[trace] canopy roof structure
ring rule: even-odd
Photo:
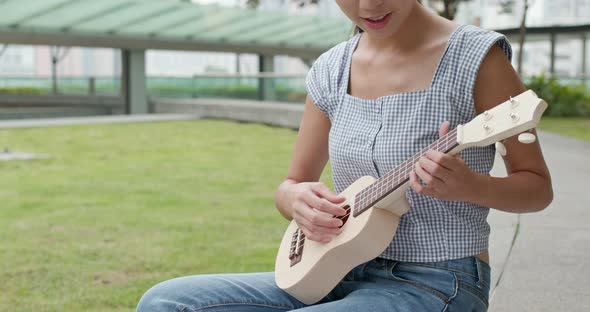
[[[559,25],[545,26],[527,27],[526,33],[534,35],[547,35],[553,33],[563,35],[572,35],[583,33],[590,33],[590,24],[582,24],[580,25]],[[518,36],[521,28],[507,28],[505,29],[501,29],[495,30],[507,36]]]
[[[285,13],[195,4],[176,0],[0,0],[0,11],[2,15],[0,22],[0,43],[23,44],[105,47],[134,50],[159,49],[251,53],[266,55],[289,55],[309,59],[313,59],[332,46],[350,37],[352,24],[346,19],[291,15]]]

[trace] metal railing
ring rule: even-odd
[[[257,100],[267,100],[303,103],[306,97],[305,76],[299,75],[288,75],[264,74],[252,75],[196,75],[192,77],[147,77],[148,96],[153,97],[186,98],[223,98]],[[57,92],[53,91],[53,83],[51,77],[0,77],[0,95],[5,94],[16,95],[20,94],[49,95],[55,94],[64,95],[91,96],[119,96],[121,92],[121,77],[62,77],[58,79]],[[561,83],[570,84],[585,84],[590,91],[590,77],[574,76],[576,77],[556,76]]]
[[[147,83],[148,95],[154,97],[193,98],[203,97],[282,101],[293,102],[304,102],[306,93],[305,86],[305,76],[297,75],[264,74],[252,75],[198,75],[191,77],[147,77]],[[104,95],[119,96],[121,92],[121,77],[60,77],[57,82],[57,92],[53,88],[53,82],[51,77],[0,77],[0,94],[24,94],[47,95],[55,94],[64,95]],[[263,95],[261,89],[266,89]]]

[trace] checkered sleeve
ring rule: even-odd
[[[337,94],[339,90],[339,83],[341,79],[341,74],[344,69],[347,47],[352,42],[349,40],[340,43],[330,49],[319,56],[313,64],[308,73],[306,79],[306,89],[310,97],[316,106],[332,121],[338,107]]]
[[[459,77],[456,76],[457,86],[461,89],[457,92],[461,94],[459,108],[465,118],[470,119],[476,116],[474,105],[474,89],[479,70],[486,56],[494,45],[498,45],[503,51],[510,62],[512,59],[512,50],[510,44],[505,36],[496,32],[479,28],[472,26],[475,30],[474,31],[466,32],[466,36],[463,41],[463,54],[458,69],[458,73]]]
[[[330,90],[329,73],[327,65],[326,54],[322,54],[313,64],[308,73],[306,79],[306,89],[309,96],[315,105],[332,121],[332,107],[330,107],[329,98]]]

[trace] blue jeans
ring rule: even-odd
[[[169,311],[207,311],[211,312],[230,311],[248,312],[255,311],[263,312],[296,310],[302,312],[345,311],[487,311],[490,280],[490,267],[484,262],[474,257],[428,263],[415,263],[401,262],[379,258],[357,266],[324,299],[313,305],[305,305],[275,286],[274,273],[219,274],[187,276],[166,281],[155,286],[145,293],[138,304],[137,311],[142,312]]]

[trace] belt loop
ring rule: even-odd
[[[386,269],[390,275],[391,274],[392,274],[394,269],[397,265],[400,262],[396,260],[390,260],[387,264]]]
[[[476,257],[474,257],[475,262],[477,271],[477,277],[478,281],[477,282],[477,286],[480,288],[482,288],[482,282],[481,284],[482,278],[482,274],[480,260]]]

